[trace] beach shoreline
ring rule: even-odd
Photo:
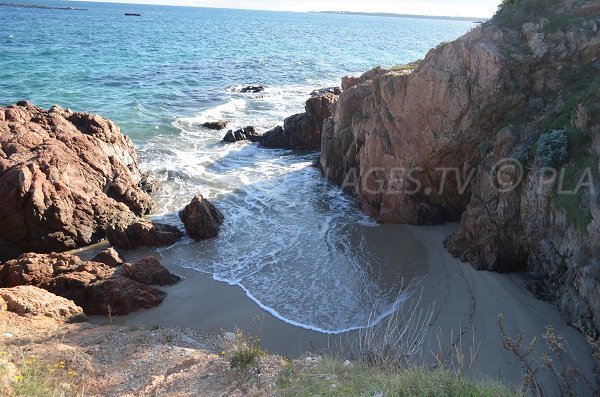
[[[503,313],[505,326],[510,336],[515,336],[518,330],[524,330],[526,344],[534,337],[540,339],[547,326],[551,325],[557,334],[564,337],[568,345],[567,362],[593,380],[595,364],[592,357],[593,351],[582,333],[568,325],[551,303],[539,300],[525,288],[523,277],[517,274],[503,274],[477,271],[452,256],[442,244],[456,228],[455,224],[428,227],[379,225],[381,235],[393,239],[390,229],[403,228],[413,234],[427,249],[425,253],[429,271],[418,290],[399,310],[404,310],[420,299],[417,307],[426,310],[433,307],[433,316],[423,348],[423,362],[434,364],[434,354],[438,354],[437,335],[449,346],[461,343],[466,355],[474,343],[479,346],[471,375],[499,379],[507,384],[520,385],[523,374],[521,365],[510,352],[503,349],[498,326],[498,314]],[[242,288],[213,280],[210,276],[191,269],[185,269],[163,261],[169,270],[185,277],[181,283],[167,289],[168,295],[164,302],[155,308],[112,319],[113,325],[132,326],[136,325],[202,329],[219,333],[232,332],[238,327],[251,335],[259,336],[263,347],[270,352],[296,358],[306,353],[322,354],[339,352],[338,348],[351,338],[353,334],[328,335],[292,325],[283,321],[264,310],[246,294]],[[151,254],[146,249],[125,253],[128,260]],[[106,324],[110,321],[104,317],[91,317],[94,324]],[[393,246],[393,240],[381,239],[378,244],[387,247]],[[547,351],[541,341],[535,351],[540,355]],[[551,384],[551,379],[542,374],[541,378],[544,383]]]

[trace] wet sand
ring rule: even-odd
[[[467,363],[472,340],[480,346],[471,375],[480,375],[516,384],[521,383],[522,375],[520,365],[512,354],[503,349],[497,323],[498,314],[504,313],[506,331],[513,337],[519,329],[524,329],[527,343],[534,336],[538,337],[538,355],[546,351],[542,338],[546,325],[552,325],[558,335],[564,336],[568,345],[567,363],[585,373],[591,380],[594,366],[591,349],[583,335],[564,321],[554,306],[535,298],[525,287],[521,276],[475,271],[472,267],[457,260],[443,246],[443,242],[456,228],[455,224],[440,226],[425,227],[405,226],[381,226],[377,228],[377,239],[370,239],[374,250],[389,252],[394,251],[402,258],[406,257],[407,244],[399,244],[398,238],[407,239],[407,232],[415,238],[409,244],[415,248],[410,254],[415,265],[420,264],[428,269],[428,276],[421,282],[422,294],[420,306],[426,308],[433,307],[434,312],[423,354],[427,361],[433,362],[432,352],[437,352],[437,334],[441,333],[442,341],[458,343],[461,337]],[[210,329],[221,332],[234,330],[236,326],[261,337],[263,346],[269,351],[295,357],[305,352],[319,352],[337,346],[341,338],[300,328],[286,323],[265,311],[249,298],[241,288],[212,280],[209,276],[190,269],[175,268],[167,262],[162,263],[173,272],[184,276],[185,280],[167,289],[168,295],[162,305],[155,309],[145,310],[123,317],[114,318],[112,323],[124,325],[154,325]],[[140,250],[123,254],[130,261],[155,252]],[[106,322],[104,318],[94,318],[94,322]],[[545,383],[551,379],[544,377]]]

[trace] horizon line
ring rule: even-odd
[[[354,15],[393,17],[414,17],[427,19],[428,18],[462,19],[469,20],[489,20],[493,17],[484,17],[464,16],[458,15],[454,16],[437,14],[422,14],[398,13],[379,11],[381,12],[353,11],[346,11],[324,10],[320,11],[314,10],[307,11],[293,10],[279,10],[255,8],[223,7],[218,7],[207,5],[192,5],[162,4],[159,0],[155,3],[145,2],[134,2],[114,0],[66,0],[66,2],[85,3],[101,3],[131,5],[151,5],[169,7],[181,7],[230,10],[260,11],[275,12],[306,13],[304,14],[316,13]],[[25,1],[20,4],[32,4]],[[9,1],[8,3],[18,4]]]

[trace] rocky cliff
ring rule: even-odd
[[[139,168],[137,155],[130,139],[120,133],[119,129],[113,122],[96,115],[74,112],[55,106],[47,111],[26,102],[20,102],[16,105],[0,108],[0,259],[13,258],[24,252],[46,253],[71,249],[99,241],[110,231],[116,244],[121,239],[122,231],[139,222],[138,217],[149,213],[154,208],[154,201],[146,194],[147,179]]]
[[[450,251],[480,269],[500,271],[528,271],[533,280],[532,289],[539,295],[556,302],[571,322],[590,331],[600,331],[600,242],[600,217],[598,156],[600,152],[600,119],[598,115],[600,94],[600,4],[596,1],[571,2],[551,0],[537,1],[506,1],[495,18],[455,41],[433,48],[415,68],[375,69],[358,78],[345,78],[342,84],[344,89],[330,119],[323,126],[321,165],[326,176],[357,196],[363,209],[382,222],[425,224],[460,221],[459,229],[447,243]]]

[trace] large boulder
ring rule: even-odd
[[[303,149],[318,149],[321,144],[321,138],[324,121],[332,116],[332,108],[338,99],[338,95],[329,92],[322,94],[318,94],[307,100],[304,113],[293,115],[285,119],[283,127],[279,126],[267,132],[261,137],[259,141],[262,146],[270,148]]]
[[[180,281],[180,277],[169,272],[165,267],[161,265],[159,261],[153,257],[145,257],[133,264],[125,263],[122,268],[122,274],[131,279],[147,285],[157,285],[162,286],[173,285]]]
[[[88,288],[85,302],[83,302],[82,306],[85,312],[90,315],[126,315],[141,309],[149,309],[160,305],[167,295],[166,292],[160,290],[152,286],[140,283],[129,278],[117,274],[116,276],[93,284]]]
[[[180,230],[176,227],[171,225],[156,223],[142,219],[124,226],[120,224],[112,226],[106,230],[106,237],[113,246],[123,249],[134,249],[143,246],[147,246],[158,247],[171,245],[181,238],[182,234]]]
[[[5,302],[0,307],[0,311],[2,311],[2,306],[8,311],[21,316],[45,316],[61,322],[72,322],[85,321],[86,317],[81,307],[77,306],[73,301],[66,299],[39,288],[32,286],[18,286],[11,288],[0,288],[0,302]]]
[[[0,259],[13,258],[24,252],[41,252],[64,251],[99,241],[105,236],[106,229],[113,225],[125,226],[135,221],[136,217],[149,213],[154,207],[154,202],[141,187],[143,180],[134,146],[129,138],[120,133],[119,129],[112,121],[87,113],[78,113],[55,106],[46,111],[27,102],[19,102],[18,104],[0,108]]]
[[[109,312],[114,315],[124,315],[142,308],[154,307],[161,303],[166,294],[162,291],[128,277],[128,273],[116,268],[112,268],[103,263],[93,262],[86,262],[75,256],[64,253],[38,254],[30,253],[21,255],[18,259],[6,261],[0,269],[0,288],[10,288],[23,285],[28,285],[38,287],[57,295],[73,301],[84,309],[85,313],[91,315],[107,315]],[[174,280],[176,276],[157,271],[155,266],[154,275],[146,280],[161,282],[168,279]]]
[[[210,202],[200,195],[193,198],[191,202],[178,214],[185,225],[186,233],[195,239],[200,240],[213,238],[218,236],[219,229],[224,220],[223,214]]]

